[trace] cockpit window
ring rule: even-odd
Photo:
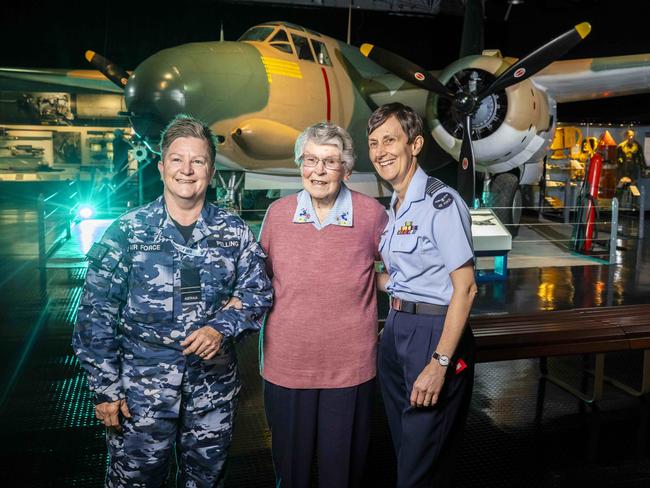
[[[293,52],[290,44],[288,43],[272,43],[271,46],[281,51],[289,54],[293,54]]]
[[[284,29],[280,29],[270,40],[270,45],[276,49],[289,54],[293,54],[293,51],[286,32]]]
[[[313,62],[314,58],[310,47],[307,38],[297,35],[292,33],[291,36],[293,40],[296,50],[299,59],[308,60]]]
[[[326,46],[322,42],[311,39],[312,45],[314,49],[318,63],[322,65],[328,66],[332,65]]]
[[[257,41],[261,42],[267,39],[268,36],[273,32],[274,28],[272,27],[253,27],[244,33],[239,39],[239,41]]]
[[[289,40],[285,30],[284,29],[280,29],[273,37],[270,41],[271,42],[289,42]]]

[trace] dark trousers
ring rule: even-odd
[[[357,386],[328,389],[289,389],[264,381],[264,396],[266,416],[272,435],[272,453],[276,477],[276,488],[305,488],[310,486],[311,466],[317,451],[319,488],[343,488],[360,486],[365,464],[369,441],[372,404],[375,380],[374,379]]]
[[[444,323],[444,316],[418,315],[390,310],[379,346],[379,378],[387,416],[397,458],[397,488],[435,487],[450,486],[453,472],[453,463],[469,408],[474,374],[474,339],[468,326],[453,359],[462,358],[469,367],[456,375],[455,368],[450,366],[437,404],[432,407],[410,407],[410,397],[414,383],[420,373],[429,362],[441,336]]]

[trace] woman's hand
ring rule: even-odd
[[[212,359],[219,351],[223,337],[223,335],[210,326],[204,326],[199,329],[191,333],[185,340],[180,343],[185,349],[183,351],[183,355],[195,354],[204,360]]]
[[[120,413],[127,418],[132,418],[125,400],[121,399],[113,402],[105,402],[95,405],[95,411],[96,417],[107,427],[112,427],[119,431],[121,430],[121,426],[119,418]]]
[[[240,311],[243,307],[241,300],[237,297],[236,296],[232,296],[227,303],[223,306],[221,310],[226,310],[232,308],[234,308]]]
[[[410,398],[411,407],[430,407],[436,405],[445,380],[446,368],[438,364],[438,361],[431,361],[422,371],[414,383]]]

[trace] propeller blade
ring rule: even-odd
[[[458,166],[457,179],[457,189],[460,195],[470,208],[473,208],[475,196],[475,179],[474,156],[471,137],[471,114],[466,114],[463,119],[463,135]]]
[[[129,73],[119,66],[101,55],[92,51],[88,50],[85,54],[87,61],[94,65],[105,77],[121,88],[125,88],[129,77]]]
[[[518,61],[511,66],[503,73],[489,86],[479,94],[478,99],[480,100],[493,93],[504,89],[514,84],[525,80],[558,59],[585,38],[591,31],[590,23],[584,22],[577,25],[572,29],[560,35]]]
[[[369,44],[362,44],[360,50],[362,54],[402,79],[422,88],[435,93],[447,99],[454,100],[455,94],[441,83],[438,79],[422,68],[417,65],[398,55],[382,48]]]

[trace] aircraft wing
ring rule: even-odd
[[[545,91],[559,103],[580,101],[650,92],[650,54],[633,55],[559,61],[553,63],[532,78],[533,82],[541,89]]]
[[[121,94],[124,92],[98,71],[92,70],[35,69],[15,68],[0,68],[0,90],[7,91],[52,92],[83,93],[112,93]]]

